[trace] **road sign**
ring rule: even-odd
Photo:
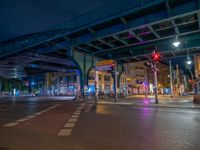
[[[114,61],[112,60],[102,60],[104,61],[100,61],[96,63],[97,68],[98,67],[103,66],[107,66],[115,64],[114,63]]]
[[[106,66],[102,66],[96,67],[96,70],[99,71],[104,71],[111,70],[113,66],[114,65],[108,65]]]
[[[103,70],[107,71],[105,70],[111,70],[114,65],[115,67],[115,62],[112,60],[102,60],[104,61],[100,61],[96,63],[96,70],[101,71],[105,71]]]

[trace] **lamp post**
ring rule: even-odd
[[[178,36],[176,36],[175,41],[172,43],[174,47],[175,45],[176,49],[181,43],[180,42],[178,39]]]
[[[172,76],[172,72],[171,61],[171,59],[169,63],[170,75],[170,83],[171,93],[171,97],[172,99],[174,95],[173,94],[173,85]]]
[[[186,65],[186,69],[188,69],[190,73],[192,81],[191,84],[192,82],[192,88],[193,94],[194,96],[194,77],[192,72],[191,69],[192,62],[189,56],[187,58]]]

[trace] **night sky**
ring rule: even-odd
[[[91,10],[99,7],[103,5],[112,1],[114,0],[0,0],[0,41],[4,41],[8,39],[16,37],[22,35],[31,33],[45,30],[52,26],[63,22],[73,17],[87,12]]]

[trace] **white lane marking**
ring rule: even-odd
[[[76,123],[67,123],[63,126],[66,128],[73,128],[75,124]]]
[[[79,115],[81,114],[76,112],[74,113],[72,114],[74,115]]]
[[[39,111],[42,113],[49,111],[45,109],[46,110]]]
[[[43,113],[41,112],[37,112],[39,113],[35,113],[35,115],[41,115]]]
[[[73,126],[74,127],[77,120],[81,112],[84,107],[85,104],[82,104],[82,105],[78,107],[71,117],[68,121],[64,126],[63,129],[61,129],[57,135],[58,136],[69,136],[71,134],[72,130]]]
[[[71,134],[72,130],[73,129],[61,129],[59,133],[56,135],[61,136],[69,136]]]
[[[18,122],[24,122],[28,120],[28,118],[24,118],[16,120]]]
[[[55,108],[59,106],[61,104],[57,104],[57,105],[52,106],[48,108],[41,111],[40,110],[41,113],[46,112]]]
[[[36,117],[36,115],[31,115],[29,116],[25,117],[28,119],[30,119]]]
[[[75,113],[81,113],[81,111],[80,110],[76,110]]]
[[[78,115],[72,115],[71,118],[78,118],[80,116]]]
[[[11,127],[15,126],[19,124],[18,122],[14,122],[10,123],[3,125],[3,127]]]
[[[61,104],[56,104],[58,105],[51,106],[50,109],[52,109],[57,107]]]
[[[36,115],[40,115],[44,112],[47,112],[49,108],[51,108],[52,109],[57,107],[61,104],[57,104],[57,105],[52,106],[48,108],[39,112],[35,113],[32,115],[25,117],[27,118],[22,118],[15,121],[17,122],[13,122],[9,123],[3,125],[3,127],[12,127],[18,125],[18,124],[26,121],[32,118],[36,117]]]
[[[76,119],[72,119],[74,118],[70,119],[69,118],[68,122],[76,122],[78,120]]]

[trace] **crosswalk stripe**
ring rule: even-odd
[[[71,118],[78,118],[80,116],[78,115],[72,115]]]
[[[76,112],[74,112],[73,115],[80,115],[80,113]]]
[[[67,123],[63,126],[66,128],[73,128],[75,124],[76,123]]]
[[[74,118],[70,119],[69,118],[68,122],[76,122],[78,120],[76,119],[72,119]]]
[[[81,111],[80,110],[76,110],[75,113],[80,113]]]
[[[72,130],[73,129],[61,129],[59,133],[56,135],[61,136],[69,136],[71,134]]]

